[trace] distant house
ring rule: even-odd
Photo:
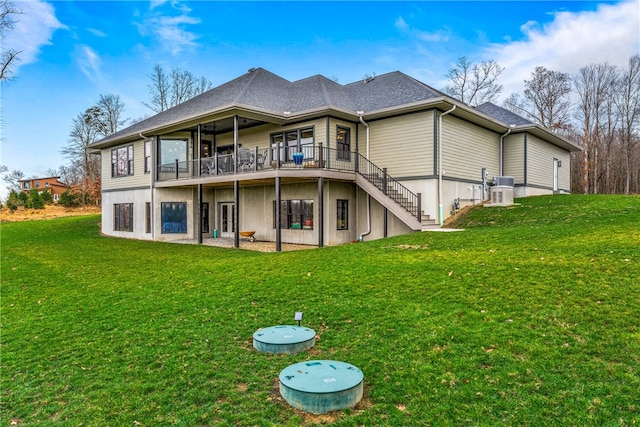
[[[569,153],[580,149],[546,129],[492,104],[472,108],[398,71],[343,85],[319,75],[292,82],[259,67],[175,107],[130,126],[91,145],[102,154],[102,231],[108,235],[161,241],[233,237],[238,246],[241,231],[254,231],[256,239],[275,242],[277,250],[281,243],[331,245],[409,233],[440,225],[456,207],[486,201],[493,177],[512,176],[516,197],[570,191]]]
[[[47,189],[56,203],[59,199],[61,194],[67,190],[67,186],[61,182],[59,176],[53,176],[55,177],[32,178],[19,181],[21,191],[28,194],[32,191],[37,191],[41,193]]]

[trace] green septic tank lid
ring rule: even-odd
[[[312,347],[315,343],[315,331],[306,327],[287,325],[279,325],[260,329],[253,334],[253,340],[254,348],[262,352],[294,354]]]
[[[281,396],[293,407],[306,411],[319,414],[355,406],[361,399],[363,395],[363,372],[353,365],[339,361],[327,360],[312,360],[291,365],[281,371],[279,376]]]

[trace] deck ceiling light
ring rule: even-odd
[[[298,326],[301,326],[301,321],[303,317],[303,312],[295,312],[294,319],[294,320],[298,321]]]

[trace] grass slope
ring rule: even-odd
[[[98,216],[2,224],[1,425],[229,425],[258,426],[332,423],[339,426],[382,425],[487,425],[568,426],[640,425],[640,197],[574,195],[520,199],[514,208],[476,208],[457,222],[467,231],[456,233],[419,233],[364,243],[287,253],[263,253],[100,237]],[[290,408],[279,396],[277,378],[283,367],[307,359],[333,359],[355,364],[365,373],[365,397],[356,408],[316,417]],[[296,310],[305,311],[304,323],[317,331],[320,339],[311,351],[294,356],[266,355],[253,350],[251,336],[258,328],[290,322]]]

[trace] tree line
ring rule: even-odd
[[[585,65],[574,75],[538,66],[530,73],[530,78],[524,81],[524,90],[522,94],[512,93],[501,103],[503,107],[533,122],[548,128],[582,148],[581,152],[571,153],[571,188],[574,193],[598,193],[635,194],[640,193],[640,55],[636,54],[631,57],[625,67],[619,67],[606,63]],[[449,85],[443,90],[449,95],[474,107],[485,102],[496,102],[503,89],[499,82],[499,78],[504,69],[492,60],[475,63],[463,56],[448,73]]]

